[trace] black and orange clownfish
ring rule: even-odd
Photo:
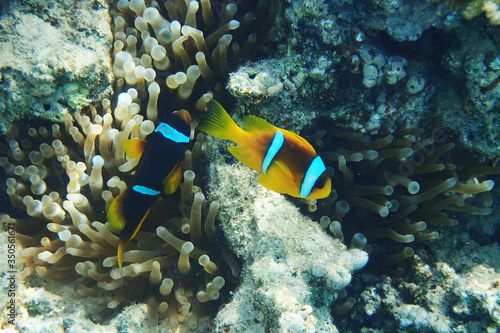
[[[310,199],[318,199],[327,197],[331,191],[331,179],[326,173],[325,165],[312,146],[302,137],[289,131],[273,126],[263,119],[253,116],[246,116],[243,120],[243,129],[237,125],[218,102],[212,100],[208,105],[208,113],[197,128],[201,131],[218,138],[232,141],[238,145],[228,147],[230,153],[241,162],[260,173],[258,180],[263,186],[273,191],[290,195],[296,197]]]
[[[190,140],[191,124],[190,114],[185,110],[179,110],[167,115],[145,140],[127,140],[123,147],[125,153],[131,157],[140,158],[133,181],[126,190],[116,197],[110,205],[107,214],[107,221],[111,228],[120,231],[117,253],[117,260],[121,271],[122,264],[121,257],[128,242],[135,237],[147,216],[152,205],[158,195],[162,192],[169,194],[175,192],[181,180],[181,165],[186,147]]]

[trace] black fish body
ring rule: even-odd
[[[191,117],[186,110],[180,110],[166,116],[153,133],[148,136],[146,140],[128,140],[124,148],[125,152],[131,156],[141,156],[133,180],[126,190],[114,199],[108,210],[107,219],[112,228],[120,231],[120,236],[117,255],[120,268],[121,268],[121,256],[126,245],[138,232],[156,198],[164,191],[169,194],[175,191],[180,181],[180,164],[184,157],[184,152],[189,141]]]

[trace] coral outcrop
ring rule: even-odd
[[[73,111],[88,105],[95,100],[99,100],[110,94],[113,77],[111,71],[111,59],[109,53],[112,43],[110,32],[108,6],[104,0],[93,1],[80,1],[77,6],[73,1],[31,1],[14,1],[3,4],[0,23],[3,28],[0,34],[0,110],[1,119],[0,134],[8,131],[13,121],[25,118],[41,118],[57,121],[62,121],[62,111],[67,108]]]
[[[238,255],[243,258],[246,264],[242,274],[242,285],[236,290],[232,299],[216,317],[217,331],[238,332],[245,330],[258,331],[295,332],[324,330],[331,332],[336,330],[330,314],[329,306],[335,301],[340,304],[346,301],[341,299],[342,289],[348,286],[353,272],[363,267],[368,259],[367,253],[357,248],[347,249],[341,242],[326,235],[318,224],[299,213],[298,209],[283,196],[265,189],[255,181],[256,173],[241,164],[225,165],[213,163],[210,168],[210,187],[211,197],[219,199],[221,206],[221,226],[228,237],[228,242]],[[209,152],[215,155],[217,144]]]
[[[282,71],[269,81],[280,79],[284,85],[281,95],[284,103],[268,100],[278,109],[285,107],[290,109],[290,99],[285,96],[297,90],[299,98],[293,103],[293,109],[312,110],[320,115],[334,119],[339,124],[372,134],[382,127],[424,127],[430,117],[440,121],[441,126],[450,128],[460,133],[462,143],[486,158],[493,159],[498,156],[498,130],[494,124],[495,113],[486,110],[498,104],[495,60],[498,55],[498,41],[496,29],[490,22],[495,17],[497,1],[476,0],[472,1],[360,1],[354,6],[352,1],[305,1],[296,1],[285,7],[284,24],[291,27],[287,32],[288,40],[286,55],[282,61],[294,63],[287,68],[295,67],[295,71]],[[317,76],[319,84],[314,84],[313,73]],[[487,18],[483,13],[489,9]]]
[[[14,218],[3,214],[2,223],[16,225],[19,241],[23,248],[19,253],[25,264],[20,276],[25,279],[35,276],[51,280],[77,280],[76,290],[80,296],[105,298],[109,309],[119,309],[130,301],[148,301],[148,321],[151,326],[174,330],[180,327],[202,331],[207,323],[203,319],[212,307],[207,305],[221,299],[224,286],[238,280],[239,268],[228,249],[217,247],[221,262],[205,245],[220,243],[214,221],[218,207],[215,203],[204,209],[204,195],[193,183],[192,160],[198,157],[203,139],[201,135],[186,156],[184,182],[181,189],[178,214],[164,213],[173,206],[166,198],[155,205],[148,219],[158,226],[155,233],[148,229],[141,231],[123,256],[124,266],[121,271],[116,268],[116,248],[118,238],[105,225],[105,213],[114,197],[123,192],[137,160],[124,155],[122,143],[129,138],[145,138],[154,128],[163,100],[160,93],[162,89],[179,103],[189,103],[200,111],[211,95],[192,95],[199,76],[203,77],[205,86],[217,90],[217,83],[210,76],[227,75],[227,49],[233,36],[225,33],[239,28],[239,21],[231,20],[236,11],[235,4],[228,4],[222,22],[205,40],[201,31],[196,29],[195,7],[182,8],[182,2],[167,2],[166,9],[172,21],[167,21],[155,7],[146,7],[142,1],[120,2],[111,11],[113,16],[114,50],[113,72],[118,79],[117,88],[124,91],[118,95],[116,106],[106,98],[98,109],[91,107],[73,114],[66,110],[62,112],[64,125],[55,124],[50,127],[31,127],[27,132],[10,130],[4,156],[0,161],[7,176],[7,192],[14,207],[26,210],[29,218]],[[315,300],[299,289],[310,284],[326,285],[333,291],[340,290],[349,283],[351,272],[364,266],[368,258],[364,251],[357,249],[346,250],[340,242],[330,238],[312,221],[305,222],[299,213],[289,216],[286,209],[267,216],[255,216],[267,224],[280,217],[283,224],[290,217],[308,232],[305,239],[281,225],[289,233],[276,237],[289,244],[282,248],[264,246],[259,250],[267,255],[256,260],[255,266],[269,296],[266,306],[277,314],[266,324],[298,329],[302,326],[319,325],[317,318],[329,318],[327,306],[340,297],[333,295],[321,301],[323,307],[317,311],[311,305]],[[284,251],[289,253],[286,263],[277,263],[276,268],[291,266],[283,277],[292,279],[285,284],[296,293],[277,308],[273,308],[274,298],[280,298],[281,287],[269,276],[261,275],[268,261]],[[263,244],[274,237],[275,227],[271,226],[269,232],[252,239]],[[34,296],[33,303],[25,302],[22,306],[37,308],[30,315],[35,316],[44,314]],[[329,264],[320,258],[312,259],[316,252],[334,253]],[[205,15],[201,25],[208,29],[213,18]],[[246,276],[247,285],[242,294],[255,282],[251,274]],[[266,2],[261,0],[256,13],[265,10]],[[245,16],[247,26],[252,24],[254,17],[250,14]],[[127,290],[143,286],[133,295],[128,295]],[[283,197],[276,195],[276,205],[284,204]],[[233,56],[240,51],[236,43],[232,48]],[[299,279],[294,278],[297,269],[304,275]],[[301,244],[302,250],[293,249],[293,243]],[[212,68],[208,67],[205,55],[209,55]],[[207,210],[207,217],[202,224],[203,210]],[[318,243],[309,243],[309,238],[318,238]],[[243,45],[241,52],[248,52],[250,47]],[[238,322],[248,323],[248,318],[239,318]],[[255,36],[250,36],[248,43],[255,43]],[[164,76],[165,81],[156,82],[157,77]],[[58,300],[46,305],[57,307]],[[222,193],[221,197],[228,198],[231,193]],[[232,243],[233,247],[240,248],[243,244]],[[210,6],[208,2],[202,2],[202,7]],[[90,327],[88,321],[81,327]],[[27,321],[20,325],[29,326]]]
[[[473,331],[493,332],[499,329],[499,308],[497,299],[500,291],[498,285],[499,278],[498,274],[499,268],[496,258],[499,254],[498,243],[482,246],[470,239],[470,235],[452,228],[440,242],[430,243],[424,258],[416,258],[411,279],[365,276],[368,280],[372,280],[361,293],[359,307],[350,315],[350,329],[354,326],[356,330],[380,331],[391,330],[401,332],[428,332]],[[430,261],[428,255],[433,257]]]

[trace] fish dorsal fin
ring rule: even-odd
[[[242,128],[247,131],[249,132],[264,131],[274,131],[278,129],[265,120],[261,118],[254,116],[249,115],[244,117],[242,123]]]
[[[316,153],[314,149],[310,143],[305,139],[299,135],[295,133],[286,130],[282,130],[285,135],[286,135],[288,140],[292,143],[295,141],[299,143],[301,147],[311,152],[314,152],[315,156],[316,154]]]
[[[266,174],[261,174],[258,179],[258,182],[262,184],[266,188],[275,192],[289,194],[293,195],[293,191],[294,185],[293,178],[292,174],[290,170],[284,163],[278,162],[273,162],[268,169]]]
[[[123,149],[126,155],[133,158],[140,159],[141,156],[145,148],[147,141],[143,139],[128,139],[130,140],[126,140],[123,144]]]
[[[182,171],[181,162],[179,162],[170,173],[164,180],[163,183],[164,189],[164,193],[168,195],[174,193],[178,187],[181,181],[182,175]]]
[[[116,197],[111,203],[108,209],[107,216],[107,224],[115,231],[122,231],[125,226],[126,221],[123,212],[123,203],[125,196],[126,190]]]

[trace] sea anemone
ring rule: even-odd
[[[396,275],[404,272],[398,264],[414,255],[414,250],[410,245],[402,248],[397,244],[410,244],[437,239],[440,235],[438,231],[440,227],[451,227],[458,224],[458,214],[491,215],[493,202],[490,192],[495,184],[493,180],[486,180],[486,176],[500,174],[500,168],[468,165],[462,167],[461,157],[454,153],[455,146],[444,130],[435,130],[430,137],[425,137],[423,129],[403,129],[387,135],[367,135],[360,133],[343,131],[332,126],[311,136],[310,139],[320,144],[319,153],[324,158],[332,176],[333,191],[329,197],[316,203],[310,203],[310,210],[317,211],[318,216],[323,215],[319,222],[337,238],[344,239],[344,232],[349,239],[354,233],[362,233],[368,240],[367,250],[372,252],[371,267],[380,268],[386,272],[392,268],[397,268]]]
[[[114,309],[125,301],[144,300],[151,289],[159,288],[153,293],[159,314],[168,315],[168,324],[172,329],[182,324],[192,328],[196,326],[198,318],[205,314],[211,307],[195,305],[219,299],[222,287],[230,280],[236,281],[240,271],[236,261],[224,246],[220,247],[220,236],[214,223],[219,205],[213,201],[208,208],[202,190],[195,185],[195,175],[192,164],[199,156],[204,135],[199,135],[191,150],[186,152],[184,179],[180,195],[161,198],[154,204],[146,226],[137,236],[137,242],[132,242],[123,255],[124,266],[121,272],[116,266],[117,236],[107,227],[105,213],[112,199],[125,190],[135,161],[124,156],[120,144],[127,138],[145,137],[155,126],[140,115],[131,115],[121,131],[112,127],[116,120],[109,108],[103,108],[105,114],[94,112],[88,115],[66,113],[64,129],[55,123],[49,131],[45,127],[29,128],[27,137],[16,136],[7,138],[9,157],[1,157],[0,163],[9,177],[6,182],[12,205],[25,210],[30,217],[15,219],[6,214],[1,217],[4,224],[16,224],[17,238],[23,248],[18,254],[25,264],[20,274],[24,278],[32,274],[54,280],[82,279],[77,291],[80,295],[97,296],[107,294],[114,298],[107,306]],[[137,293],[131,295],[123,290],[142,286]]]
[[[119,1],[110,11],[113,18],[113,32],[115,40],[113,52],[114,58],[113,71],[117,79],[117,89],[121,90],[124,86],[135,86],[141,99],[150,94],[150,98],[156,100],[161,90],[164,92],[160,99],[168,99],[169,104],[182,108],[202,111],[207,103],[215,93],[221,93],[230,70],[243,59],[251,56],[255,48],[269,39],[268,29],[272,26],[279,5],[260,0],[254,4],[241,4],[242,10],[233,2],[219,4],[208,0],[196,1],[171,0],[148,6],[144,0],[136,1]],[[157,120],[157,115],[148,112],[148,119]],[[155,92],[152,98],[150,89]]]

